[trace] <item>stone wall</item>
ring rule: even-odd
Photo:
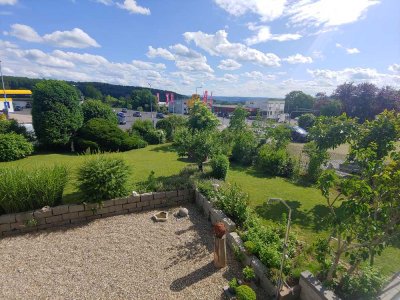
[[[194,190],[177,190],[179,191],[157,192],[130,196],[111,200],[103,201],[101,205],[92,203],[86,204],[76,204],[64,205],[53,207],[48,207],[38,210],[12,214],[0,215],[0,237],[15,234],[27,232],[31,232],[58,226],[64,226],[81,222],[87,222],[95,219],[146,210],[150,210],[170,206],[178,206],[184,203],[194,201]]]
[[[299,285],[300,284],[301,289],[300,298],[302,300],[339,300],[340,298],[335,295],[334,292],[323,287],[320,281],[313,276],[311,272],[305,271],[301,273]]]

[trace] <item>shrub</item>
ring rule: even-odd
[[[212,168],[212,176],[217,179],[225,180],[229,167],[229,161],[228,159],[225,155],[221,154],[216,156],[212,159],[210,163]]]
[[[87,100],[81,105],[84,121],[85,123],[90,120],[96,118],[106,119],[107,120],[115,124],[117,124],[118,119],[114,112],[112,111],[111,107],[106,104],[105,104],[98,100]]]
[[[345,274],[343,278],[341,287],[337,289],[337,293],[344,299],[375,299],[378,294],[383,286],[384,280],[381,274],[377,271],[371,268],[364,268],[358,273],[351,275]]]
[[[131,130],[131,135],[135,135],[139,136],[147,142],[147,143],[152,144],[158,144],[165,143],[166,137],[165,132],[162,130],[158,130],[154,129],[152,121],[148,120],[138,120],[132,125]]]
[[[256,254],[256,246],[254,242],[249,240],[249,241],[244,242],[244,246],[248,253],[251,254]]]
[[[315,122],[315,115],[308,113],[300,116],[298,120],[298,125],[306,130],[307,130],[313,126]]]
[[[129,134],[121,129],[115,124],[103,119],[92,119],[83,125],[83,127],[78,132],[77,138],[75,140],[77,152],[87,151],[87,146],[94,147],[97,145],[100,151],[125,151],[133,149],[142,148],[148,144],[137,136],[129,136]]]
[[[21,135],[13,133],[9,133],[7,134],[0,134],[0,161],[11,161],[20,159],[25,157],[33,152],[33,145],[29,142]]]
[[[257,150],[258,143],[254,134],[252,131],[244,130],[235,135],[233,142],[232,155],[232,160],[244,165],[249,165],[251,164],[256,153],[256,148]]]
[[[223,189],[220,189],[218,193],[216,193],[216,198],[215,203],[218,208],[224,211],[227,216],[231,218],[240,226],[246,221],[248,214],[247,205],[248,207],[249,198],[248,194],[244,193],[236,184]]]
[[[244,278],[247,282],[252,280],[255,279],[255,273],[252,267],[248,266],[247,265],[244,269],[243,267],[242,273]]]
[[[236,292],[236,296],[238,300],[256,300],[256,294],[254,290],[250,287],[246,285],[242,285],[238,287],[237,287],[235,291]]]
[[[130,174],[130,169],[122,159],[101,155],[97,155],[84,162],[78,171],[78,186],[83,195],[84,199],[90,202],[97,202],[114,198],[124,196],[128,193],[128,177]]]
[[[163,130],[166,134],[166,137],[168,141],[172,141],[174,137],[176,130],[183,127],[187,125],[187,120],[185,117],[177,115],[171,115],[166,118],[158,121],[155,128]]]
[[[61,204],[63,191],[68,180],[68,174],[67,169],[63,166],[56,166],[52,167],[42,167],[29,170],[16,168],[0,168],[0,213],[13,213],[42,208],[44,206],[53,206]]]
[[[278,269],[280,266],[280,262],[281,256],[280,258],[280,253],[277,248],[272,245],[266,245],[262,247],[261,248],[259,252],[260,259],[264,265],[268,267],[269,268],[274,268]]]
[[[316,143],[313,141],[308,143],[304,145],[303,151],[309,158],[307,166],[306,175],[307,180],[312,183],[316,183],[323,172],[322,165],[326,164],[329,158],[329,155],[326,149],[318,148]]]
[[[229,288],[234,290],[239,286],[237,278],[233,278],[233,279],[229,281],[228,286],[229,284]]]
[[[262,172],[267,175],[273,176],[292,177],[294,173],[295,169],[295,164],[294,159],[292,159],[286,149],[277,149],[270,145],[266,144],[260,148],[257,156],[256,163],[256,168]]]

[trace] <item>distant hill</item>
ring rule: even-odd
[[[127,86],[104,83],[96,82],[79,82],[69,81],[67,82],[75,86],[83,93],[86,87],[87,86],[92,86],[101,92],[104,96],[109,95],[116,98],[125,97],[131,95],[132,91],[140,89],[149,89],[145,87],[131,86]],[[35,84],[44,79],[36,79],[24,77],[4,76],[4,81],[6,89],[32,89]],[[156,89],[150,89],[152,93],[153,95],[160,94],[160,100],[165,102],[165,93],[174,93],[175,99],[186,98],[186,96],[181,94],[176,93],[172,91]]]
[[[276,100],[283,100],[283,98],[278,98],[258,97],[230,97],[220,96],[217,96],[213,97],[216,103],[225,104],[243,104],[247,101],[257,101]]]

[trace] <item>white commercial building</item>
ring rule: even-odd
[[[271,119],[279,119],[284,113],[285,100],[253,100],[251,101],[247,101],[246,103],[246,107],[250,108],[252,110],[259,110],[260,114],[265,117]]]

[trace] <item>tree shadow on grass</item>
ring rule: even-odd
[[[232,162],[230,166],[230,169],[234,171],[242,172],[253,177],[269,179],[277,177],[275,176],[269,176],[262,172],[251,166],[246,166],[240,165],[236,163]]]
[[[330,209],[325,205],[319,204],[315,206],[309,211],[310,216],[311,214],[313,219],[311,228],[315,231],[318,232],[326,230],[329,228],[329,223],[326,219],[330,213]]]
[[[175,152],[175,149],[173,145],[171,144],[163,144],[165,145],[161,145],[154,148],[149,151],[160,152]]]

